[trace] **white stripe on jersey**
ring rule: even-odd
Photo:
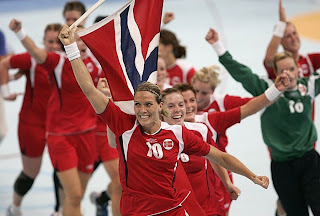
[[[57,84],[59,89],[61,89],[62,81],[62,72],[65,61],[65,53],[61,52],[56,52],[60,57],[59,62],[55,69],[54,68],[54,73],[56,77]]]
[[[137,127],[139,125],[136,119],[134,126],[130,129],[131,130],[126,131],[121,135],[123,142],[123,149],[125,157],[126,162],[127,161],[128,145],[131,139],[131,137],[134,131]]]
[[[181,68],[182,72],[183,80],[180,81],[183,83],[187,83],[187,78],[188,72],[194,67],[185,60],[183,59],[177,59],[175,63],[175,65],[177,65]]]
[[[210,123],[208,119],[208,113],[206,112],[200,115],[196,115],[195,117],[195,121],[198,122],[205,123],[212,133],[212,138],[216,143],[217,139],[217,133]]]
[[[32,89],[34,87],[35,77],[36,74],[34,73],[36,73],[35,70],[37,64],[36,60],[32,57],[31,58],[31,65],[29,73],[30,73],[30,80]]]
[[[180,157],[181,152],[184,150],[184,144],[182,136],[182,129],[181,125],[169,125],[169,124],[165,122],[161,122],[161,128],[167,130],[171,130],[174,134],[178,140],[179,142],[179,154],[177,155],[177,159],[181,158]]]
[[[225,94],[221,94],[223,95],[213,93],[213,97],[214,99],[217,103],[219,107],[220,111],[226,111],[225,107],[224,106],[224,100],[226,95]]]
[[[184,124],[187,129],[197,131],[201,133],[199,134],[201,134],[204,141],[207,142],[208,127],[205,125],[201,123],[185,122],[184,123]]]

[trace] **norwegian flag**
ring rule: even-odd
[[[77,33],[86,44],[100,63],[106,75],[112,95],[114,101],[124,112],[133,114],[133,97],[134,91],[139,84],[145,81],[156,83],[156,77],[159,39],[160,35],[160,29],[163,0],[131,0],[118,11],[90,27]]]

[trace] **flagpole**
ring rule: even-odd
[[[68,28],[71,29],[78,26],[81,22],[82,22],[95,10],[104,2],[107,0],[100,0],[97,2],[88,10],[79,18]]]

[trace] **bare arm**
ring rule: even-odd
[[[23,45],[27,50],[31,56],[35,58],[38,64],[40,64],[44,63],[47,57],[47,53],[44,49],[37,47],[33,40],[27,35],[21,40],[21,41]],[[20,31],[22,28],[21,22],[15,19],[12,19],[9,25],[9,27],[12,31],[16,33]]]
[[[268,177],[264,176],[258,176],[256,175],[252,172],[242,163],[236,158],[233,156],[229,154],[223,152],[217,149],[210,145],[210,149],[209,153],[205,157],[209,160],[213,162],[215,162],[221,166],[232,172],[237,173],[241,175],[246,177],[251,180],[256,184],[260,185],[264,188],[268,188],[269,182],[269,181]]]
[[[210,163],[212,167],[219,177],[220,179],[223,183],[225,187],[230,194],[232,198],[232,200],[236,200],[239,196],[241,192],[240,189],[233,185],[233,184],[230,179],[229,175],[226,169],[225,169],[219,165],[215,163],[210,161]]]
[[[8,72],[11,67],[10,66],[10,56],[9,56],[5,58],[0,61],[0,85],[5,84],[7,84],[9,81],[9,72]]]
[[[109,98],[95,87],[91,77],[87,69],[80,56],[79,54],[79,57],[75,59],[70,61],[72,66],[73,71],[76,79],[83,92],[89,100],[95,111],[97,114],[103,113],[109,101]],[[76,28],[70,30],[68,26],[66,26],[68,25],[64,26],[59,35],[59,38],[62,43],[66,46],[74,43],[75,41],[74,36]]]
[[[241,116],[241,120],[251,115],[272,104],[278,97],[275,100],[271,101],[267,98],[265,92],[257,97],[254,98],[247,103],[240,107]],[[280,93],[281,92],[285,91],[289,85],[290,81],[287,72],[285,72],[277,76],[274,84]]]
[[[272,61],[275,54],[276,54],[281,43],[282,38],[274,35],[273,36],[267,48],[266,54],[265,57],[264,62],[267,67],[272,67]],[[279,0],[279,20],[283,22],[286,22],[286,16],[284,7],[282,5],[282,0]]]
[[[12,93],[10,92],[8,84],[9,80],[9,69],[11,68],[10,63],[10,56],[7,57],[1,60],[0,65],[0,88],[1,96],[6,100],[12,100],[12,101],[16,99],[18,95],[17,93]]]

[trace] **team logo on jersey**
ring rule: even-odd
[[[305,96],[307,92],[307,89],[305,85],[301,84],[298,85],[298,86],[301,96]]]
[[[173,148],[174,144],[174,142],[170,139],[166,139],[163,141],[163,145],[164,149],[169,150],[171,150]]]
[[[152,144],[153,143],[157,143],[157,139],[155,138],[149,138],[145,140]]]
[[[185,162],[189,162],[189,160],[190,160],[188,155],[184,153],[181,153],[180,157],[181,161],[187,163]]]

